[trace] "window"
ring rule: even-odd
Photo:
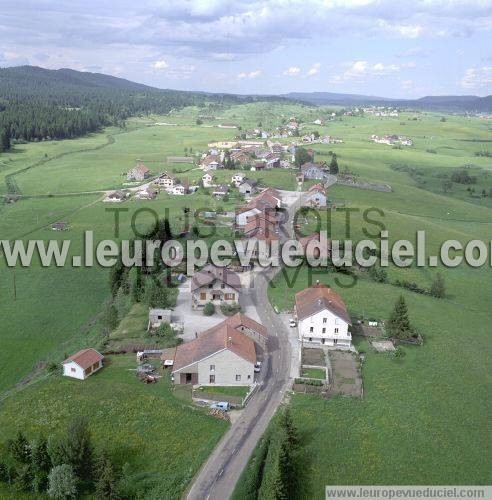
[[[312,337],[309,337],[308,341],[309,339],[309,342],[312,342]]]
[[[241,381],[241,375],[237,374],[236,375],[236,380],[237,382]]]
[[[162,320],[163,318],[163,316],[161,315],[159,315],[157,316],[158,320]]]
[[[214,376],[213,374],[209,376],[209,383],[215,383],[215,374]]]
[[[227,293],[224,295],[225,299],[226,300],[235,300],[235,294],[233,293]]]
[[[205,292],[201,292],[200,295],[200,300],[206,300],[206,294]]]
[[[247,377],[248,381],[249,380],[251,379],[251,375],[248,374]]]
[[[223,289],[225,288],[225,284],[223,282],[221,285],[222,290]]]
[[[215,371],[215,365],[210,365],[210,371]]]
[[[314,327],[310,327],[310,330],[309,330],[311,334],[314,330]]]
[[[323,318],[323,324],[326,324],[327,322],[327,318]]]
[[[326,333],[326,328],[322,328],[322,332],[323,334]]]
[[[208,287],[208,288],[212,288],[213,286],[213,284],[209,284]]]
[[[336,328],[334,329],[335,333],[339,333],[339,328]]]
[[[71,368],[71,372],[74,373],[76,372],[76,368],[72,367]]]

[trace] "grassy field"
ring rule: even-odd
[[[226,428],[227,424],[208,415],[200,410],[184,404],[173,396],[172,387],[167,374],[154,385],[140,383],[135,375],[136,360],[134,355],[109,357],[104,368],[96,374],[83,382],[55,375],[7,400],[3,403],[0,413],[1,440],[14,435],[17,429],[24,429],[27,436],[36,437],[39,433],[59,435],[63,433],[70,419],[76,415],[84,415],[88,418],[92,435],[97,446],[106,448],[121,467],[127,462],[134,474],[131,480],[138,492],[146,498],[179,498],[189,481],[211,451]]]
[[[204,387],[198,388],[198,391],[202,390],[207,393],[210,394],[224,395],[231,396],[235,396],[243,398],[246,396],[249,390],[249,387],[243,386],[244,387],[222,386],[208,386]]]
[[[303,368],[302,371],[302,375],[303,377],[326,380],[326,371],[322,369],[314,368]]]
[[[405,114],[391,119],[344,117],[317,127],[309,123],[317,117],[328,118],[330,110],[297,105],[255,103],[215,110],[213,123],[195,124],[201,109],[187,108],[169,116],[130,120],[126,130],[111,129],[76,140],[23,144],[0,156],[0,195],[13,183],[25,197],[13,205],[0,205],[0,229],[3,239],[70,239],[70,255],[82,254],[84,230],[93,230],[96,242],[114,236],[114,216],[101,201],[101,190],[122,187],[125,181],[123,174],[140,158],[155,172],[174,169],[179,178],[197,181],[203,173],[191,165],[169,165],[165,157],[204,150],[209,142],[231,138],[239,131],[208,126],[230,121],[245,130],[259,125],[272,128],[292,115],[303,118],[303,129],[342,137],[344,144],[314,146],[318,160],[330,160],[329,151],[336,151],[341,169],[347,168],[366,180],[391,184],[392,194],[336,186],[328,195],[360,211],[352,213],[351,234],[354,241],[363,238],[363,227],[372,232],[378,228],[364,221],[362,211],[373,206],[385,211],[379,218],[390,231],[390,240],[413,238],[417,229],[427,231],[427,252],[435,252],[444,239],[492,239],[491,198],[473,197],[459,184],[447,193],[441,192],[442,176],[468,164],[478,178],[476,190],[490,186],[491,158],[474,156],[476,152],[491,150],[489,121],[448,115],[443,123],[440,114]],[[438,269],[445,277],[448,295],[443,301],[405,291],[413,322],[424,333],[425,345],[417,349],[405,348],[406,356],[400,361],[370,353],[363,368],[365,395],[364,401],[340,400],[323,401],[305,396],[293,397],[293,415],[303,434],[306,467],[303,476],[303,498],[321,497],[323,483],[469,483],[490,481],[490,463],[483,459],[483,437],[488,434],[490,375],[486,369],[490,352],[487,326],[490,321],[490,268],[397,268],[389,267],[389,279],[410,279],[428,289]],[[121,459],[126,453],[137,470],[178,493],[205,457],[225,427],[174,400],[164,380],[152,388],[139,384],[129,371],[130,358],[112,359],[112,365],[82,385],[53,376],[29,387],[27,383],[50,361],[58,362],[74,350],[101,342],[102,334],[98,320],[109,292],[107,268],[43,268],[37,263],[28,268],[8,269],[2,259],[0,266],[0,441],[7,439],[18,426],[50,432],[67,420],[75,403],[94,414],[93,430],[98,440],[111,440],[113,427],[122,426],[112,448]],[[175,234],[185,229],[184,208],[232,210],[239,201],[234,192],[227,203],[203,194],[176,198],[162,193],[152,202],[130,201],[122,205],[119,239],[132,236],[130,222],[135,218],[137,229],[149,228],[154,215],[138,210],[149,207],[161,217],[168,216]],[[377,284],[363,276],[354,287],[343,288],[348,279],[333,273],[310,276],[334,286],[344,297],[351,312],[385,319],[401,289],[389,284]],[[281,309],[292,308],[294,293],[309,284],[309,273],[302,268],[294,281],[295,269],[288,272],[290,287],[280,277],[270,291],[271,300]],[[115,345],[130,338],[140,339],[147,314],[134,307],[109,340]],[[295,188],[295,172],[279,170],[247,173],[268,185],[288,189]],[[400,149],[370,142],[370,134],[406,134],[414,140],[414,146]],[[339,210],[333,217],[333,237],[345,237],[345,214]],[[68,220],[71,230],[58,234],[45,227],[56,220]],[[191,443],[179,433],[193,425],[203,434],[213,426],[208,442],[206,435],[194,435]],[[96,408],[96,391],[90,389],[100,382],[105,406]],[[229,182],[232,171],[216,172],[217,182]],[[213,237],[232,237],[230,228],[221,227]],[[421,180],[394,166],[418,169]],[[161,452],[169,441],[178,452]],[[179,401],[189,401],[190,393],[182,393]],[[182,466],[190,453],[191,467]],[[321,228],[329,226],[324,213]],[[33,414],[21,410],[29,404]],[[147,431],[150,445],[144,447]]]
[[[489,397],[491,380],[488,368],[490,352],[489,330],[491,293],[488,285],[492,277],[490,267],[475,269],[465,265],[455,268],[419,268],[414,265],[405,269],[389,266],[389,280],[408,279],[428,289],[438,270],[446,279],[447,297],[443,300],[404,291],[413,324],[424,334],[424,346],[416,348],[404,347],[405,356],[400,360],[374,353],[364,341],[357,346],[368,354],[363,366],[364,400],[337,398],[328,401],[307,395],[294,395],[292,399],[293,416],[303,436],[301,481],[303,498],[324,498],[324,484],[489,484],[491,464],[484,456],[484,436],[489,435],[492,410]],[[385,224],[392,242],[401,238],[413,241],[417,230],[425,230],[427,255],[436,254],[440,244],[447,239],[456,239],[465,244],[474,238],[489,242],[492,237],[490,199],[471,199],[456,192],[444,193],[431,186],[421,189],[410,175],[390,168],[397,163],[417,166],[427,179],[469,163],[475,163],[486,179],[491,168],[490,159],[478,158],[473,155],[479,146],[469,139],[484,139],[491,132],[487,123],[453,116],[441,123],[436,116],[424,115],[421,120],[402,125],[395,121],[351,119],[359,135],[358,148],[350,142],[333,146],[339,156],[339,163],[358,173],[364,179],[392,184],[393,193],[378,193],[337,186],[331,189],[330,196],[347,202],[350,207],[359,210],[352,215],[350,234],[354,241],[364,238],[363,229],[373,233],[376,227],[363,221],[362,212],[371,206],[383,209],[384,216],[371,215]],[[318,280],[331,286],[342,295],[351,313],[387,320],[393,304],[402,289],[389,284],[378,284],[364,276],[354,284],[351,279],[332,272],[311,275],[302,267],[296,278],[293,269],[278,278],[269,291],[272,302],[281,310],[289,310],[293,304],[293,293]],[[415,139],[415,147],[401,150],[367,142],[368,133],[405,133]],[[345,213],[333,213],[332,236],[344,239],[346,228]],[[340,122],[338,134],[350,133],[347,124]],[[328,224],[324,216],[320,228],[327,228]],[[437,153],[425,152],[432,144]],[[305,232],[315,228],[311,222]],[[455,454],[457,449],[467,452]]]

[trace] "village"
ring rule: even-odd
[[[252,295],[264,270],[253,263],[265,255],[260,254],[259,246],[255,246],[252,265],[245,267],[237,264],[222,268],[208,264],[189,278],[180,273],[176,303],[174,308],[153,307],[148,310],[147,343],[132,347],[136,358],[136,375],[145,383],[155,383],[164,376],[170,377],[173,386],[189,386],[194,404],[209,406],[214,415],[228,419],[231,408],[243,409],[258,388],[269,383],[269,364],[279,341],[288,353],[287,379],[292,390],[326,396],[340,394],[362,397],[363,391],[361,372],[363,357],[359,355],[352,341],[352,332],[361,332],[374,340],[374,349],[381,352],[395,352],[392,340],[385,340],[381,325],[374,320],[364,327],[363,321],[351,316],[341,295],[319,282],[294,294],[294,309],[277,313],[280,330],[265,323],[266,305],[257,303]],[[190,195],[204,188],[213,199],[225,200],[233,191],[242,202],[228,216],[226,224],[237,238],[245,241],[282,242],[287,236],[297,234],[291,217],[303,207],[325,210],[331,206],[328,193],[330,187],[338,181],[348,183],[347,176],[333,170],[333,164],[315,163],[313,151],[303,150],[305,161],[298,164],[296,155],[303,144],[315,141],[331,143],[342,139],[309,135],[287,144],[272,141],[270,135],[260,130],[253,130],[254,139],[247,138],[209,143],[206,151],[196,155],[197,160],[186,157],[167,158],[176,163],[191,163],[192,169],[203,172],[195,185],[168,171],[153,174],[142,161],[126,173],[126,182],[139,184],[128,189],[108,193],[103,202],[123,202],[133,196],[135,200],[154,200],[161,190],[172,196]],[[63,361],[64,376],[83,380],[104,367],[104,355],[88,347]],[[248,176],[248,171],[290,169],[298,187],[297,191],[286,191],[267,186]],[[331,242],[320,240],[320,234],[316,232],[298,239],[306,255],[331,256]],[[177,335],[177,346],[161,348],[152,345],[153,334],[164,327]],[[295,136],[299,124],[293,119],[275,132],[279,138]],[[231,171],[229,184],[216,184],[216,171]],[[237,387],[244,389],[238,397]]]

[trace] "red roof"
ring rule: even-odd
[[[335,292],[325,285],[319,284],[306,289],[296,294],[295,299],[296,315],[299,320],[307,318],[321,311],[326,309],[345,321],[351,325],[351,320],[344,302],[340,295]]]
[[[204,333],[196,339],[180,345],[176,348],[176,352],[174,360],[173,372],[177,371],[195,363],[223,350],[228,350],[251,363],[256,363],[256,353],[254,343],[250,338],[229,325],[225,321],[213,329]]]
[[[74,362],[78,365],[84,370],[104,359],[104,356],[94,349],[90,348],[86,348],[81,350],[75,354],[66,359],[63,363],[64,364],[71,362]]]

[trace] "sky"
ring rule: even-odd
[[[193,0],[158,1],[154,0],[76,0],[64,1],[42,0],[2,0],[0,10],[0,67],[29,64],[54,69],[69,67],[77,70],[106,73],[161,88],[222,92],[271,94],[314,91],[354,93],[387,97],[412,98],[428,95],[461,94],[492,95],[492,0],[262,0]]]

